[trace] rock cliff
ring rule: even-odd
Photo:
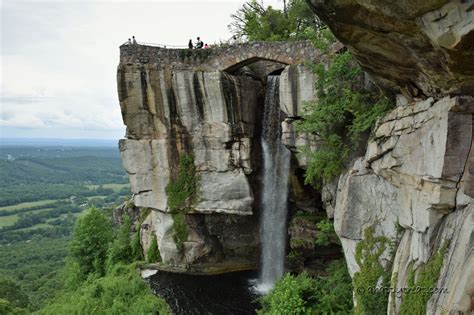
[[[291,43],[252,43],[206,50],[176,50],[137,45],[125,45],[121,47],[121,59],[117,74],[118,94],[124,122],[127,127],[126,136],[119,144],[124,167],[129,176],[133,195],[133,205],[128,210],[136,219],[145,253],[150,245],[152,238],[156,236],[162,260],[161,268],[178,271],[215,272],[257,268],[259,254],[259,216],[262,161],[260,143],[266,76],[272,73],[281,74],[280,93],[282,97],[281,108],[290,121],[301,109],[302,102],[313,97],[313,74],[301,64],[306,60],[319,58],[320,53],[308,42]],[[194,196],[185,196],[182,207],[178,209],[170,205],[170,191],[166,188],[180,176],[180,160],[192,157],[197,188]],[[184,215],[185,228],[180,241],[177,215]],[[306,195],[299,198],[307,203],[314,197]]]
[[[357,245],[364,241],[366,231],[371,228],[393,246],[387,246],[379,262],[391,273],[391,288],[415,287],[435,260],[440,270],[429,275],[430,284],[443,291],[430,295],[426,305],[428,314],[466,314],[474,312],[474,154],[471,149],[473,141],[474,87],[474,2],[435,0],[423,2],[370,0],[307,0],[315,12],[328,25],[339,40],[346,45],[373,80],[397,100],[397,107],[379,121],[368,143],[364,156],[355,158],[345,173],[334,183],[326,183],[320,194],[302,183],[306,161],[301,155],[293,154],[290,178],[290,248],[302,248],[303,259],[314,258],[314,242],[304,242],[315,237],[314,224],[306,219],[319,220],[321,205],[334,223],[352,276],[359,271]],[[314,136],[295,133],[292,123],[303,115],[303,102],[314,97],[314,75],[302,65],[305,60],[321,61],[322,55],[307,43],[251,43],[203,51],[172,50],[138,45],[122,46],[117,79],[120,104],[127,133],[120,145],[124,166],[129,175],[134,198],[127,210],[135,217],[145,253],[155,235],[163,262],[159,267],[173,270],[209,273],[254,268],[258,264],[261,169],[260,133],[267,74],[280,74],[280,108],[285,117],[282,123],[282,141],[295,152],[301,144],[317,151],[318,141]],[[168,186],[180,176],[180,159],[192,155],[198,188],[195,196],[188,196],[178,212],[184,216],[186,231],[184,240],[179,241],[177,210],[170,207]],[[389,295],[388,314],[402,313],[408,307],[409,295],[396,292]]]
[[[426,307],[427,314],[466,314],[474,312],[474,207],[472,179],[474,167],[472,147],[473,137],[474,89],[474,49],[472,45],[474,34],[474,3],[470,1],[362,1],[357,0],[341,1],[309,0],[310,4],[316,14],[327,23],[338,39],[348,47],[365,70],[390,93],[396,94],[398,107],[381,119],[368,143],[365,156],[355,159],[349,170],[339,178],[337,185],[327,185],[323,195],[328,209],[333,211],[336,232],[341,239],[351,275],[360,270],[355,247],[364,239],[364,230],[373,227],[376,235],[384,237],[394,245],[393,249],[387,247],[380,261],[392,274],[391,287],[399,289],[416,286],[426,275],[425,269],[441,256],[439,274],[433,271],[428,279],[432,286],[442,291],[430,295]],[[410,306],[410,293],[402,294],[390,294],[387,310],[389,314],[404,313]]]

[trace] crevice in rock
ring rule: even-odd
[[[141,68],[140,71],[140,76],[141,92],[143,109],[147,111],[149,111],[147,95],[147,88],[148,84],[147,79],[147,73],[145,69],[146,68]]]

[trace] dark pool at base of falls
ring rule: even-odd
[[[164,298],[171,308],[174,314],[220,314],[256,314],[256,310],[260,308],[257,300],[260,296],[254,289],[257,276],[257,272],[236,272],[210,276],[196,275],[192,275],[164,272],[161,271],[151,277],[147,278],[154,293]]]

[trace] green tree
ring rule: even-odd
[[[364,230],[364,238],[356,245],[355,254],[355,258],[360,270],[353,275],[353,280],[355,291],[355,298],[357,302],[357,306],[355,309],[355,314],[375,314],[380,313],[380,310],[385,310],[386,308],[389,296],[387,292],[381,290],[380,292],[369,293],[369,289],[379,287],[386,288],[390,286],[391,264],[385,266],[380,262],[382,255],[390,248],[390,242],[385,236],[375,236],[375,227],[373,226]],[[389,257],[393,257],[391,252]],[[390,258],[386,261],[391,262]]]
[[[143,252],[140,240],[140,230],[138,226],[137,228],[137,232],[135,233],[134,234],[131,241],[132,259],[134,261],[139,261],[144,260]]]
[[[307,4],[305,0],[290,0],[283,11],[270,6],[266,7],[255,0],[248,1],[235,13],[231,15],[232,22],[228,27],[236,37],[244,37],[250,41],[278,41],[306,39],[308,30],[312,30],[320,28],[322,24],[316,16],[312,12]]]
[[[312,101],[306,103],[303,119],[296,124],[297,132],[309,133],[317,136],[320,140],[320,146],[317,151],[303,150],[303,154],[308,156],[308,165],[306,173],[306,183],[313,183],[316,179],[320,185],[323,180],[331,180],[341,173],[353,152],[360,148],[363,141],[370,133],[378,118],[384,115],[392,106],[388,99],[377,90],[373,89],[368,90],[363,87],[363,71],[354,60],[350,52],[346,51],[341,53],[329,55],[330,61],[329,66],[322,63],[313,66],[314,71],[318,78],[315,82],[317,98]]]
[[[132,261],[132,249],[130,240],[131,222],[130,218],[126,213],[123,217],[123,222],[117,232],[114,240],[109,249],[108,253],[107,268],[111,268],[114,265],[119,262],[127,263]]]
[[[9,278],[1,277],[0,280],[0,299],[8,301],[11,306],[21,308],[26,308],[29,302],[28,297],[21,289],[19,285],[13,280]]]
[[[276,283],[274,289],[260,299],[263,308],[257,314],[352,314],[353,305],[352,298],[352,282],[347,270],[346,262],[342,260],[330,264],[325,271],[325,275],[314,278],[310,276],[305,272],[295,276],[288,273]]]
[[[152,294],[151,290],[147,284],[139,275],[136,264],[124,265],[120,263],[111,268],[105,276],[83,282],[80,287],[73,291],[64,293],[54,301],[38,312],[40,314],[73,314],[82,315],[95,314],[99,315],[118,314],[171,314],[171,310],[164,300]]]
[[[30,313],[25,310],[20,308],[18,308],[14,306],[7,300],[0,298],[0,314],[17,315],[24,314],[28,314]]]
[[[160,262],[162,261],[160,252],[158,246],[157,242],[157,238],[155,234],[153,234],[152,242],[151,243],[147,253],[147,261],[151,263]]]
[[[99,276],[104,274],[109,244],[113,237],[113,233],[111,221],[102,210],[92,207],[87,210],[85,214],[78,218],[75,225],[73,236],[70,246],[70,257],[79,264],[80,270],[82,275],[88,275],[96,272]]]

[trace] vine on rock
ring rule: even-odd
[[[314,183],[314,180],[332,180],[343,171],[352,153],[357,150],[375,125],[376,120],[392,108],[392,104],[381,92],[374,89],[364,88],[363,72],[349,51],[339,53],[327,53],[329,60],[328,64],[322,63],[310,65],[317,77],[315,84],[317,98],[306,103],[303,119],[295,125],[298,132],[313,134],[320,139],[320,147],[315,152],[308,149],[301,150],[308,158],[308,165],[306,175],[306,183]],[[330,47],[329,43],[330,37],[322,30],[320,34],[321,40],[313,40],[319,42],[321,47]]]

